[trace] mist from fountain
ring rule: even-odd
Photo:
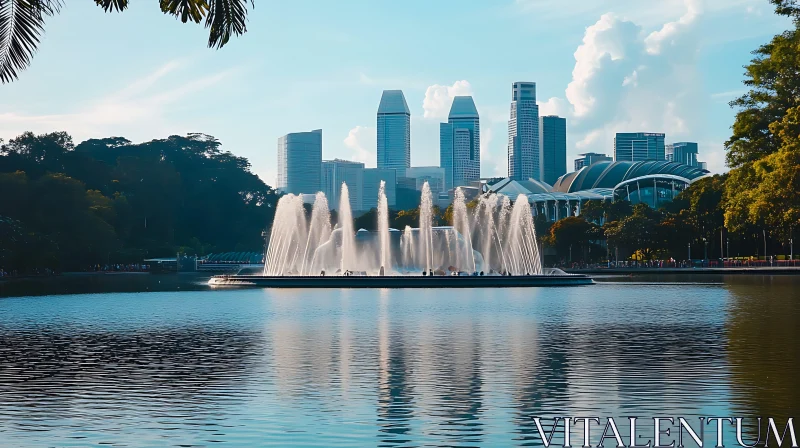
[[[341,256],[340,271],[343,272],[356,269],[357,259],[353,218],[349,198],[349,190],[346,183],[342,183],[341,189],[339,209],[339,226],[341,230]]]
[[[387,274],[392,267],[392,262],[389,229],[389,221],[388,200],[385,193],[385,181],[381,180],[380,182],[378,204],[378,227],[380,247],[380,266],[384,269]]]
[[[457,232],[465,237],[466,247],[466,251],[458,251],[456,257],[459,266],[467,265],[472,271],[476,270],[471,234],[470,224],[467,211],[465,197],[461,188],[457,187],[454,192],[453,213],[453,225]],[[484,256],[484,261],[487,259]]]
[[[421,246],[420,251],[423,255],[425,271],[433,269],[433,233],[432,229],[433,213],[433,208],[432,195],[428,181],[424,182],[421,194],[421,199],[419,211],[420,220],[419,227],[419,231],[421,238]]]
[[[383,269],[385,275],[399,275],[435,271],[442,275],[447,271],[485,272],[489,275],[501,273],[516,275],[542,274],[542,266],[533,218],[527,198],[522,194],[513,200],[503,195],[485,194],[480,196],[468,207],[464,193],[459,187],[455,192],[453,204],[453,226],[434,226],[433,194],[427,181],[422,188],[418,228],[406,226],[402,232],[390,228],[390,215],[385,183],[381,182],[378,197],[376,231],[355,230],[347,185],[342,183],[337,226],[332,230],[328,200],[323,193],[318,193],[310,213],[300,196],[289,194],[280,198],[272,227],[264,271],[264,275],[344,275],[361,272],[376,275]]]

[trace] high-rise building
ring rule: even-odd
[[[367,211],[373,208],[377,208],[380,182],[385,180],[385,191],[389,208],[395,208],[396,202],[397,170],[393,169],[388,169],[372,168],[363,170],[362,205],[362,210]]]
[[[508,131],[508,171],[509,177],[515,180],[526,180],[530,177],[540,181],[539,116],[536,101],[536,85],[532,82],[515,82],[512,87],[512,98]]]
[[[574,159],[574,171],[578,171],[585,166],[589,166],[595,163],[603,161],[612,161],[613,159],[605,154],[589,152],[590,153],[579,154],[579,158]]]
[[[279,138],[277,151],[278,165],[278,173],[276,181],[276,189],[284,193],[303,194],[312,194],[320,191],[321,181],[322,135],[322,129],[308,132],[291,133]]]
[[[693,142],[678,142],[672,144],[666,145],[665,151],[666,153],[666,160],[677,162],[693,167],[698,166],[698,162],[697,158],[698,152],[698,144]]]
[[[553,115],[540,117],[540,123],[541,167],[541,180],[548,184],[553,185],[560,176],[566,174],[566,119]]]
[[[446,186],[445,173],[444,168],[432,166],[428,166],[424,167],[413,167],[405,170],[405,179],[410,179],[414,182],[404,184],[410,187],[412,184],[414,189],[421,191],[425,182],[427,182],[434,198],[438,197],[438,194],[447,191]]]
[[[328,200],[329,209],[334,210],[339,210],[340,195],[342,183],[346,183],[348,187],[349,202],[352,210],[362,210],[363,208],[361,196],[363,187],[363,173],[365,166],[363,163],[337,159],[322,162],[322,185],[321,189],[325,194]]]
[[[377,168],[382,169],[404,169],[410,167],[410,112],[403,94],[402,90],[384,90],[382,95],[377,114]]]
[[[636,133],[617,133],[614,142],[614,155],[615,161],[632,161],[655,160],[665,160],[665,134],[661,133],[650,133],[638,132]]]
[[[453,101],[448,118],[448,123],[440,123],[440,165],[445,173],[445,186],[447,190],[460,186],[465,186],[480,178],[480,128],[478,112],[471,96],[456,96]]]

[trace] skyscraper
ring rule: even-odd
[[[540,141],[541,147],[541,172],[542,170],[541,180],[548,184],[553,185],[559,177],[566,173],[566,119],[554,115],[542,116],[540,122],[541,137]]]
[[[613,161],[613,158],[609,157],[605,154],[589,152],[590,153],[579,154],[579,158],[574,159],[574,171],[578,171],[585,166],[589,166],[595,163],[602,161]]]
[[[445,170],[445,186],[447,190],[460,186],[465,186],[480,178],[480,131],[479,116],[472,97],[468,96],[456,96],[453,101],[448,118],[448,123],[440,123],[440,166]]]
[[[342,183],[346,183],[348,187],[349,199],[351,210],[359,211],[363,209],[361,195],[362,197],[364,163],[350,161],[337,159],[322,162],[322,185],[321,189],[325,194],[328,200],[329,209],[338,211],[341,188]]]
[[[276,189],[284,193],[303,194],[312,194],[320,191],[321,181],[322,135],[322,129],[308,132],[291,133],[279,138],[277,151],[278,165],[278,173],[276,183]]]
[[[396,196],[397,177],[398,171],[394,169],[389,169],[372,168],[363,170],[362,209],[362,210],[367,211],[378,206],[378,199],[380,182],[385,180],[385,192],[389,208],[395,208],[396,204]]]
[[[639,132],[637,133],[617,133],[614,142],[614,155],[615,161],[632,161],[655,160],[665,160],[665,134],[661,133],[647,133]]]
[[[404,169],[410,167],[410,112],[403,94],[402,90],[384,90],[382,95],[377,114],[377,168],[382,169]]]
[[[677,162],[690,166],[699,166],[697,158],[698,152],[698,144],[693,142],[678,142],[666,146],[666,160]]]
[[[532,82],[515,82],[512,87],[512,98],[508,131],[508,171],[509,177],[515,180],[526,180],[530,177],[540,181],[539,117],[536,102],[536,85]]]

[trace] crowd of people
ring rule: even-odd
[[[89,266],[87,270],[89,272],[148,272],[150,269],[150,265],[146,264],[132,263],[130,264],[98,264]]]

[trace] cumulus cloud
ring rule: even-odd
[[[577,152],[592,151],[611,153],[613,149],[613,140],[615,132],[665,132],[669,141],[696,140],[700,137],[694,134],[703,130],[706,104],[708,96],[700,91],[701,83],[696,69],[697,57],[696,31],[702,11],[698,0],[684,0],[684,11],[678,19],[647,30],[639,24],[610,13],[604,14],[586,30],[582,41],[574,53],[575,61],[571,80],[566,88],[564,98],[551,98],[539,106],[541,114],[554,113],[568,118],[568,140],[574,142]]]
[[[472,95],[472,88],[469,82],[465,80],[461,80],[456,82],[451,86],[434,84],[427,88],[423,102],[424,118],[441,119],[447,117],[454,97],[464,95]]]
[[[377,136],[375,127],[361,126],[360,125],[353,128],[349,131],[348,135],[343,141],[346,147],[352,151],[351,156],[352,160],[364,163],[368,167],[375,167],[377,159],[376,152]]]

